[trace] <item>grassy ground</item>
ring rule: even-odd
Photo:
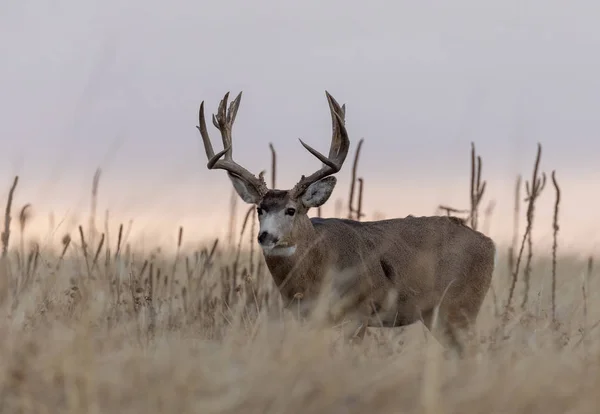
[[[258,252],[232,251],[215,246],[171,257],[158,251],[148,254],[135,253],[133,248],[84,252],[79,243],[70,240],[64,257],[50,250],[28,253],[26,247],[11,249],[1,263],[2,318],[0,322],[0,412],[223,413],[400,413],[404,412],[455,413],[491,412],[536,413],[596,412],[600,399],[600,348],[595,324],[600,318],[597,279],[584,258],[558,257],[556,324],[551,323],[551,260],[540,252],[535,253],[528,306],[520,310],[523,282],[517,284],[514,312],[503,329],[501,313],[511,279],[506,258],[501,255],[493,284],[478,321],[479,352],[464,360],[447,359],[420,323],[403,329],[370,329],[363,345],[344,345],[335,329],[317,329],[300,325],[283,310]]]

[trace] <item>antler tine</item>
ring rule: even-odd
[[[341,107],[335,99],[326,91],[329,106],[332,120],[332,137],[328,158],[304,142],[300,139],[301,144],[313,155],[323,163],[323,167],[308,177],[302,176],[301,180],[298,182],[291,192],[292,197],[297,197],[304,193],[310,184],[328,176],[337,173],[341,168],[348,153],[350,143],[347,131],[345,127],[345,104]]]
[[[226,171],[231,175],[237,176],[253,186],[260,194],[264,195],[268,190],[263,177],[257,177],[233,160],[232,155],[232,127],[236,117],[242,95],[241,91],[232,102],[227,110],[227,104],[229,93],[228,91],[221,101],[218,108],[217,115],[212,115],[213,124],[221,133],[224,149],[215,155],[207,129],[204,111],[204,101],[202,101],[199,111],[199,126],[196,127],[200,131],[208,160],[207,169],[222,169]]]
[[[334,131],[332,138],[332,142],[329,154],[329,158],[335,158],[338,154],[340,150],[343,143],[343,134],[345,133],[345,129],[341,132],[336,119],[337,118],[336,113],[341,117],[342,124],[345,124],[345,103],[340,107],[337,101],[326,91],[327,96],[331,114],[332,118],[332,124]],[[349,146],[349,140],[346,149],[346,156]],[[347,132],[346,137],[347,139]]]
[[[242,93],[240,93],[231,103],[230,109],[227,111],[227,104],[229,95],[228,91],[220,102],[218,108],[217,115],[212,115],[214,126],[220,131],[224,148],[230,148],[224,155],[224,160],[232,161],[232,140],[231,135],[232,125],[231,118],[229,115],[231,107],[239,105]]]

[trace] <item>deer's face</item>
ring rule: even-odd
[[[290,256],[294,254],[296,249],[296,230],[299,221],[308,219],[306,212],[308,210],[300,203],[289,198],[288,191],[274,190],[270,190],[257,205],[257,210],[260,226],[258,234],[258,241],[265,255],[276,256]]]
[[[245,202],[256,205],[260,226],[258,234],[258,241],[266,256],[291,256],[296,252],[297,244],[303,229],[310,225],[307,213],[310,208],[320,206],[328,200],[336,184],[336,180],[333,176],[322,179],[310,185],[306,191],[296,199],[291,197],[289,191],[279,190],[270,190],[262,197],[243,181],[234,176],[229,176],[235,189]]]

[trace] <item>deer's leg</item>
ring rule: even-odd
[[[348,321],[345,325],[345,340],[357,344],[361,343],[364,339],[368,326],[370,326],[369,322],[371,306],[368,300],[364,300],[359,306],[355,312],[350,316]]]
[[[476,336],[474,330],[474,326],[475,318],[469,317],[461,313],[459,317],[449,317],[446,323],[450,330],[455,342],[457,343],[460,348],[460,355],[463,357],[473,354],[476,350],[477,345]]]
[[[468,329],[469,325],[466,320],[457,320],[451,321],[441,309],[437,319],[437,325],[433,327],[433,321],[434,309],[430,309],[422,313],[422,318],[423,322],[428,329],[444,348],[455,353],[461,358],[465,356],[468,339]]]
[[[334,311],[332,321],[338,321],[343,318],[342,327],[342,333],[345,342],[357,343],[361,343],[365,336],[367,327],[369,326],[369,319],[371,311],[371,307],[370,300],[366,291],[358,289],[356,291],[345,292],[334,304]],[[344,317],[340,318],[341,314]]]

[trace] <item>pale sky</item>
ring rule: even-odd
[[[0,139],[3,145],[0,155],[0,200],[4,200],[13,175],[21,175],[16,205],[32,202],[39,226],[46,226],[48,210],[61,214],[81,213],[70,220],[85,223],[94,169],[102,166],[99,213],[109,208],[115,217],[138,220],[140,228],[165,228],[174,235],[179,224],[192,225],[197,233],[211,233],[223,228],[231,187],[223,171],[209,171],[196,127],[198,106],[203,99],[209,116],[227,91],[244,93],[234,132],[234,158],[255,173],[270,166],[269,141],[279,150],[278,187],[290,188],[301,175],[313,172],[320,164],[298,143],[298,138],[327,153],[331,131],[325,89],[347,107],[347,127],[353,144],[332,199],[324,211],[332,214],[334,199],[347,197],[350,168],[357,141],[366,138],[358,172],[366,181],[366,213],[381,211],[388,216],[431,215],[439,203],[467,207],[470,141],[474,141],[484,161],[484,177],[489,180],[484,206],[493,198],[497,205],[491,232],[501,239],[512,218],[512,184],[518,172],[529,178],[538,140],[544,145],[542,169],[548,173],[555,168],[563,184],[563,234],[568,243],[585,242],[588,249],[600,246],[600,225],[596,219],[599,189],[600,119],[600,4],[596,1],[402,1],[208,1],[72,1],[19,0],[0,3]],[[539,236],[547,238],[554,194],[549,185],[540,201]],[[209,124],[215,148],[222,148],[218,132]]]

